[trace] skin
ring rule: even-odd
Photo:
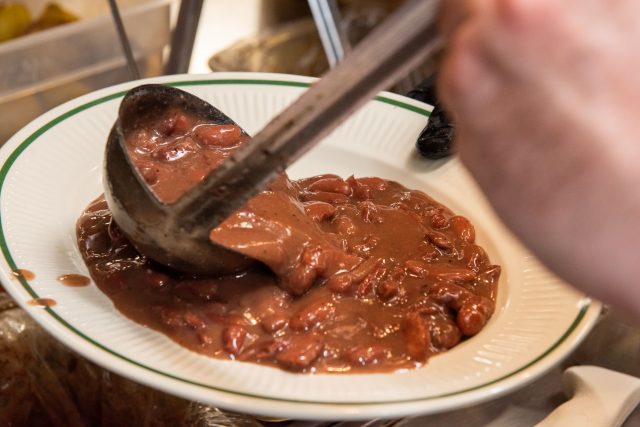
[[[456,124],[458,153],[506,224],[547,266],[576,287],[640,319],[640,193],[640,3],[636,0],[444,0],[440,23],[442,32],[448,39],[448,50],[440,73],[439,92]]]

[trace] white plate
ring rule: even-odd
[[[173,394],[233,410],[278,417],[325,419],[357,419],[431,413],[450,409],[492,398],[526,384],[558,362],[576,346],[595,322],[601,306],[566,286],[548,272],[504,229],[458,160],[430,162],[414,156],[414,142],[428,115],[427,105],[393,94],[383,92],[289,170],[293,178],[322,173],[385,177],[427,192],[476,224],[478,240],[494,262],[503,266],[496,312],[482,333],[443,355],[433,357],[424,368],[391,374],[301,375],[253,364],[210,359],[182,348],[164,336],[124,318],[95,286],[72,288],[61,285],[55,278],[66,273],[88,274],[75,243],[75,222],[83,208],[101,192],[101,167],[103,147],[124,91],[138,84],[128,83],[92,93],[67,103],[34,120],[0,149],[0,223],[1,275],[6,289],[43,327],[74,350],[110,370]],[[314,79],[270,74],[226,73],[203,76],[172,76],[149,80],[175,85],[210,101],[252,134],[300,94]],[[50,308],[37,308],[26,303],[36,297],[53,298],[58,304]],[[35,278],[27,283],[11,276],[16,267],[35,272]]]

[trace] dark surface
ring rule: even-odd
[[[411,98],[431,105],[436,105],[438,102],[436,91],[436,75],[432,75],[432,76],[426,79],[417,86],[405,95]]]
[[[453,154],[454,127],[449,115],[445,112],[437,96],[436,84],[437,76],[434,75],[427,79],[407,94],[408,97],[421,101],[434,106],[427,125],[420,134],[417,140],[416,145],[418,152],[423,156],[430,159],[439,159],[447,156]]]
[[[454,147],[454,127],[447,113],[442,108],[440,104],[436,104],[429,118],[428,124],[417,139],[416,146],[420,154],[425,157],[431,159],[439,159],[451,155]]]

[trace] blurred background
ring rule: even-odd
[[[338,35],[345,51],[363,38],[366,34],[399,6],[402,0],[183,0],[113,0],[121,17],[131,51],[141,77],[180,73],[207,73],[213,71],[258,71],[320,76],[330,67],[319,33],[329,31],[326,26],[317,27],[318,12],[314,15],[311,8],[332,5]],[[133,75],[128,65],[110,7],[111,0],[0,0],[0,144],[29,121],[65,101],[94,90],[132,79]],[[392,89],[404,94],[423,78],[418,69],[413,75]],[[185,14],[185,20],[178,19],[182,10]]]

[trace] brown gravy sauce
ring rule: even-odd
[[[66,286],[73,287],[81,287],[89,285],[91,280],[89,277],[83,275],[77,274],[65,274],[58,277],[57,280],[61,283]]]
[[[341,178],[332,174],[293,181],[284,176],[251,200],[211,233],[211,240],[260,261],[246,271],[228,277],[200,277],[173,272],[150,261],[134,249],[114,223],[103,197],[92,202],[78,221],[78,243],[93,280],[123,314],[137,322],[164,333],[182,346],[212,357],[253,362],[298,372],[377,372],[416,367],[481,331],[494,310],[500,267],[491,263],[483,249],[475,243],[475,230],[468,220],[455,214],[425,194],[379,178]],[[130,155],[160,200],[173,201],[228,155],[228,150],[242,143],[241,131],[203,123],[171,111],[166,117],[128,140]]]
[[[27,302],[28,304],[34,306],[47,307],[51,307],[56,305],[57,303],[54,299],[48,298],[34,298],[36,299],[32,299]]]

